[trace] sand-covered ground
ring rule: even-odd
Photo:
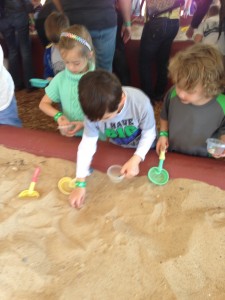
[[[74,176],[75,165],[71,162],[53,158],[38,157],[27,153],[0,147],[0,292],[0,300],[81,300],[107,300],[192,299],[225,299],[225,191],[203,183],[185,179],[170,180],[168,184],[161,187],[153,185],[146,177],[139,177],[116,184],[112,183],[106,175],[95,170],[88,180],[86,203],[80,211],[70,207],[66,196],[60,193],[57,187],[58,180],[64,176]],[[40,194],[39,199],[18,199],[18,194],[29,186],[33,172],[38,165],[42,169],[35,188]]]

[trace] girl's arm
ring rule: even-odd
[[[47,115],[51,117],[54,117],[59,111],[55,108],[52,106],[53,101],[45,94],[41,101],[39,105],[40,110],[41,110]]]

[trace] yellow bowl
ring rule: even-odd
[[[66,195],[68,195],[72,192],[75,187],[75,182],[76,178],[66,177],[64,177],[60,179],[58,183],[58,187],[60,191],[61,192]]]

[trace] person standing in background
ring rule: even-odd
[[[147,95],[150,99],[153,105],[158,101],[162,100],[166,89],[168,80],[167,75],[167,68],[169,60],[170,52],[173,41],[177,34],[179,29],[180,7],[176,7],[172,8],[166,12],[152,16],[149,15],[149,8],[152,4],[152,1],[146,1],[146,5],[148,17],[143,29],[140,45],[139,67],[141,84],[141,88]],[[156,65],[156,74],[157,72],[155,83],[154,80],[154,68]],[[157,4],[158,0],[156,0]]]
[[[57,11],[55,6],[52,2],[52,0],[46,0],[36,19],[35,20],[35,28],[37,32],[39,38],[43,46],[46,47],[49,43],[50,42],[46,36],[45,31],[44,25],[45,21],[50,14],[55,11]]]
[[[187,31],[186,30],[186,35],[188,38],[192,38],[193,34],[195,29],[197,29],[207,12],[209,8],[213,1],[214,0],[198,0],[197,3],[197,8],[194,14],[190,25]]]
[[[7,125],[19,127],[22,127],[22,124],[18,114],[17,104],[14,92],[14,84],[12,78],[10,74],[5,67],[3,61],[4,61],[4,57],[2,48],[0,45],[0,83],[1,81],[0,90],[0,125]]]
[[[33,71],[30,39],[29,34],[29,14],[33,13],[33,6],[30,0],[23,0],[19,1],[13,0],[4,0],[4,16],[0,18],[0,30],[6,42],[8,50],[9,56],[8,58],[9,62],[9,71],[14,81],[16,91],[25,87],[28,93],[33,90],[31,86],[29,81],[33,76]],[[21,56],[22,61],[23,77],[21,75],[20,54]],[[18,44],[19,46],[20,53],[18,51]]]
[[[59,48],[60,35],[63,30],[69,27],[69,21],[66,15],[62,13],[55,11],[54,11],[47,17],[44,24],[45,28],[46,35],[48,39],[51,43],[46,47],[44,55],[44,78],[51,80],[56,74],[65,69],[65,64],[62,58],[60,53]]]
[[[195,43],[197,43],[201,42],[205,44],[210,44],[214,46],[220,51],[223,56],[225,56],[225,40],[224,31],[223,34],[219,36],[219,15],[220,7],[217,5],[211,5],[208,12],[207,17],[203,20],[194,34],[194,39]]]
[[[96,67],[111,71],[112,71],[112,65],[115,49],[117,25],[117,17],[115,7],[116,0],[96,0],[92,1],[88,0],[52,0],[58,10],[65,13],[68,17],[71,25],[76,24],[80,24],[85,26],[91,34],[96,54]],[[121,34],[125,43],[130,39],[131,33],[131,0],[119,0],[119,3],[124,22],[122,27]]]

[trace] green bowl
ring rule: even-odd
[[[49,84],[49,80],[45,79],[36,78],[32,78],[31,80],[30,78],[30,83],[32,87],[40,88],[44,88]]]

